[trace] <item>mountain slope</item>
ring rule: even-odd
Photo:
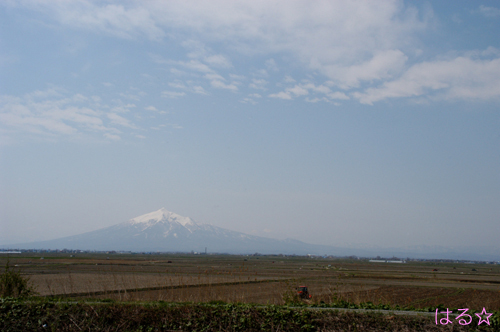
[[[243,254],[248,254],[256,252],[270,254],[325,254],[348,255],[347,251],[328,246],[321,246],[309,244],[296,240],[279,240],[250,235],[218,227],[208,224],[198,223],[190,218],[181,216],[162,208],[162,209],[134,218],[128,221],[105,228],[77,235],[51,240],[17,245],[16,248],[59,249],[75,249],[108,251],[112,250],[126,251],[197,252],[204,252],[206,247],[209,252]]]
[[[6,249],[71,249],[109,251],[157,252],[204,252],[206,247],[210,253],[252,254],[257,252],[263,254],[292,254],[303,255],[307,254],[322,255],[374,257],[378,255],[385,257],[404,257],[440,259],[500,260],[499,252],[493,248],[474,248],[458,250],[450,248],[436,247],[378,248],[343,248],[331,246],[309,244],[294,239],[280,240],[250,235],[225,229],[208,224],[198,223],[190,218],[181,216],[162,208],[158,210],[109,227],[77,235],[46,241],[4,246],[0,247]]]

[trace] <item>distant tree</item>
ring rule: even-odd
[[[25,298],[36,294],[34,287],[30,283],[29,278],[23,277],[19,271],[16,271],[10,267],[10,263],[11,262],[7,261],[5,272],[0,275],[0,297],[12,297]]]

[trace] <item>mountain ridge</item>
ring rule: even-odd
[[[204,252],[207,247],[211,252],[241,254],[263,253],[278,254],[328,254],[334,247],[310,244],[294,239],[280,240],[247,234],[230,230],[204,223],[199,223],[188,217],[185,217],[162,208],[157,210],[108,227],[84,233],[51,240],[12,245],[19,248],[40,249],[64,249],[110,251],[161,252]],[[336,247],[335,253],[342,254]]]
[[[174,253],[203,252],[207,248],[210,253],[247,254],[259,253],[264,254],[278,254],[351,256],[372,257],[378,256],[389,257],[443,259],[479,260],[500,260],[499,253],[492,248],[486,248],[475,253],[465,248],[461,250],[436,246],[418,246],[403,248],[345,248],[328,245],[309,244],[296,239],[289,239],[281,240],[247,234],[230,230],[205,223],[199,223],[189,217],[185,217],[162,208],[108,227],[80,234],[50,240],[8,245],[0,245],[4,249],[62,249],[108,251],[155,252],[170,252]]]

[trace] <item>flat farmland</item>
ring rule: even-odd
[[[28,276],[41,296],[65,296],[78,299],[95,298],[131,301],[203,302],[218,301],[269,304],[284,304],[296,286],[307,285],[312,295],[311,303],[330,303],[341,299],[357,304],[366,302],[422,308],[441,304],[445,307],[500,310],[500,266],[487,264],[409,262],[405,264],[373,263],[363,260],[268,256],[201,255],[77,254],[70,258],[69,254],[17,254],[10,257],[10,264],[24,275]],[[0,264],[5,265],[8,257],[0,257]]]

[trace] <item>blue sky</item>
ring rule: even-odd
[[[500,206],[500,7],[497,1],[192,1],[2,1],[0,11],[0,244],[50,239],[109,226],[163,207],[196,220],[251,234],[280,238],[290,237],[313,243],[346,246],[400,246],[437,245],[451,247],[498,246]]]

